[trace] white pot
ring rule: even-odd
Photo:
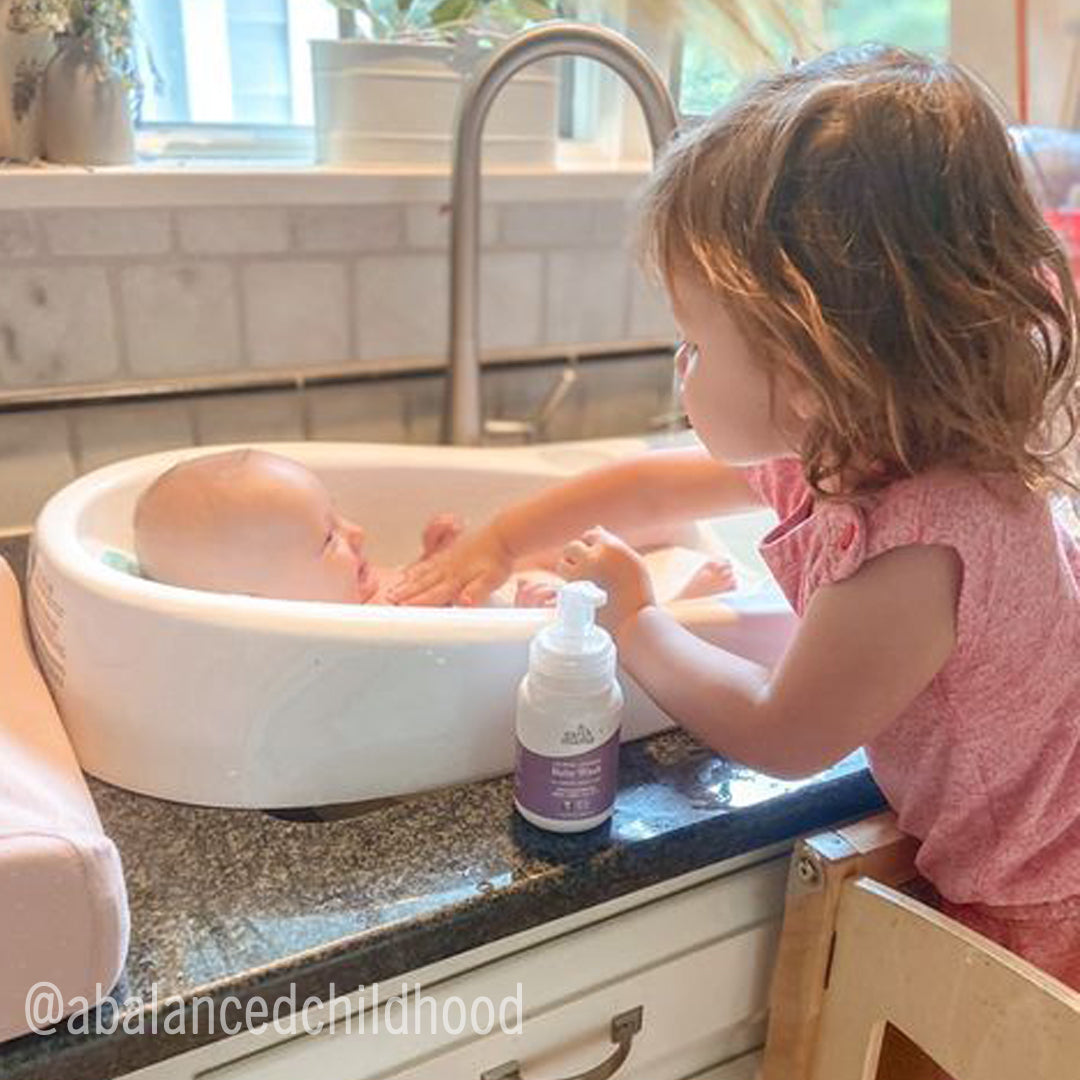
[[[42,88],[44,154],[47,160],[59,163],[98,165],[128,164],[134,160],[134,135],[128,92],[119,77],[110,73],[103,79],[97,74],[102,62],[99,42],[93,40],[70,38],[63,40],[45,73]]]
[[[42,85],[41,74],[55,50],[52,32],[15,33],[7,29],[9,0],[0,0],[0,157],[28,161],[41,157],[43,136],[41,118]]]
[[[447,45],[382,42],[349,39],[311,42],[317,153],[319,162],[337,165],[405,165],[450,166],[455,112],[463,76],[449,65],[455,50]],[[484,163],[527,166],[549,166],[554,163],[557,133],[558,103],[557,66],[541,62],[517,74],[502,91],[485,124]]]

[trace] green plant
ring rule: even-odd
[[[638,8],[654,23],[689,30],[725,57],[736,70],[789,60],[792,55],[803,55],[815,48],[806,29],[823,0],[621,0]],[[375,40],[427,39],[454,40],[464,36],[506,36],[527,24],[565,15],[573,19],[577,6],[575,0],[329,0],[337,9],[361,14],[366,20],[363,34]]]
[[[48,30],[59,40],[72,38],[101,48],[93,52],[98,78],[104,80],[114,73],[126,87],[139,95],[142,85],[137,69],[134,41],[135,18],[132,0],[12,0],[8,15],[7,28],[17,34]]]
[[[376,40],[424,39],[451,40],[466,31],[502,35],[513,32],[530,22],[550,19],[561,14],[561,7],[557,0],[329,0],[336,8],[364,15],[368,25],[368,36]]]
[[[821,46],[814,42],[808,28],[814,23],[823,3],[828,4],[833,0],[629,0],[647,13],[654,22],[678,26],[687,36],[699,39],[736,71],[744,73],[765,66],[788,63],[793,57],[804,56]]]

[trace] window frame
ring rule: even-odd
[[[150,119],[137,121],[135,132],[137,158],[141,166],[168,167],[190,162],[228,162],[255,168],[275,163],[317,168],[314,124],[273,125],[238,122],[167,121]],[[564,70],[573,70],[568,96],[560,101],[560,131],[557,168],[622,167],[635,164],[648,155],[643,121],[635,116],[637,105],[613,75],[593,60],[566,58]],[[635,12],[636,0],[579,0],[579,17],[613,27],[641,41],[640,30],[646,38],[658,36]],[[297,53],[307,47],[308,38],[290,37],[291,74],[294,87],[303,83],[307,94],[311,93],[310,69],[298,62]],[[349,36],[356,24],[350,12],[338,11],[338,37]],[[311,0],[286,0],[290,18]],[[677,41],[672,34],[662,36],[662,46],[670,57]],[[209,0],[179,0],[188,12]],[[578,125],[582,135],[564,134],[567,128]],[[304,80],[297,80],[298,71],[305,72]],[[658,65],[666,76],[666,65]]]

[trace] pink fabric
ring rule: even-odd
[[[1022,957],[1080,993],[1080,897],[1052,902],[1047,904],[1002,906],[978,905],[956,905],[942,898],[939,907],[943,913]]]
[[[898,890],[938,910],[972,930],[1017,954],[1080,993],[1080,897],[1056,901],[1045,904],[1000,906],[974,904],[958,905],[944,899],[926,878],[916,877],[900,885]]]
[[[105,994],[112,988],[122,968],[127,949],[129,922],[123,875],[117,849],[104,834],[95,807],[47,689],[35,665],[26,635],[18,586],[6,563],[0,558],[0,904],[0,1041],[28,1031],[25,1004],[29,989],[43,980],[56,985],[67,1004],[80,996],[93,1004],[98,983]]]
[[[873,774],[898,816],[900,828],[920,839],[918,870],[954,905],[1003,906],[999,918],[1031,922],[1016,906],[1065,901],[1073,960],[1080,952],[1080,718],[1080,552],[1045,500],[1002,476],[986,481],[945,468],[902,481],[858,502],[815,501],[796,459],[780,459],[745,470],[750,484],[777,510],[782,522],[762,541],[762,554],[797,613],[802,614],[816,588],[852,576],[864,561],[893,548],[913,544],[947,545],[957,552],[963,567],[956,648],[942,670],[902,716],[866,748]],[[1050,909],[1041,910],[1040,921],[1050,920]]]

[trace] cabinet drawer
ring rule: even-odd
[[[747,1051],[762,1043],[766,998],[779,925],[765,924],[527,1019],[520,1035],[495,1033],[387,1076],[386,1080],[479,1080],[486,1075],[493,1080],[501,1065],[516,1059],[522,1080],[549,1080],[575,1076],[608,1058],[616,1050],[610,1036],[612,1018],[640,1006],[643,1010],[641,1030],[633,1037],[629,1054],[615,1075],[616,1080],[680,1080],[704,1068]]]

